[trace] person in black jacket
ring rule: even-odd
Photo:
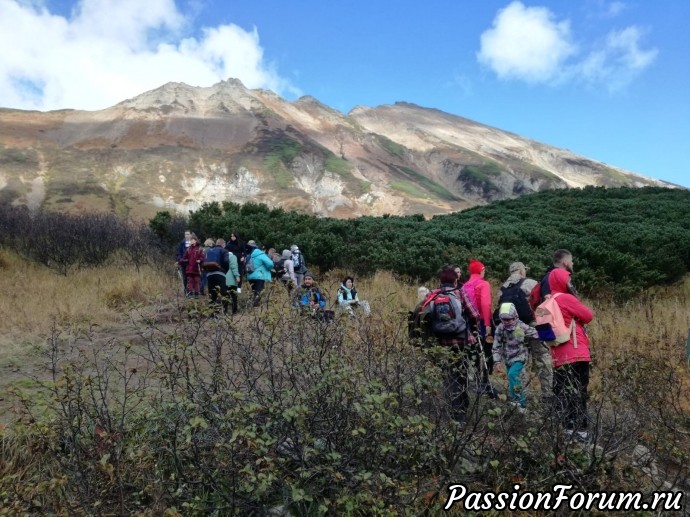
[[[228,289],[226,279],[226,274],[229,268],[229,252],[223,248],[226,242],[222,239],[215,240],[215,245],[207,251],[203,267],[207,274],[207,285],[212,305],[218,305],[222,303],[223,312],[227,313],[228,303],[227,297]]]
[[[233,231],[230,236],[230,237],[225,246],[226,250],[234,254],[237,260],[240,276],[240,280],[237,286],[237,293],[241,293],[242,279],[244,276],[246,268],[246,256],[250,251],[245,243],[241,239],[239,234],[237,231]]]

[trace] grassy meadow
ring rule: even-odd
[[[565,444],[553,417],[539,405],[536,386],[530,387],[528,415],[520,416],[502,400],[472,399],[472,419],[465,429],[456,428],[448,419],[436,357],[407,343],[406,314],[416,303],[417,287],[383,270],[355,281],[360,298],[372,304],[371,318],[340,317],[332,326],[303,321],[290,313],[286,291],[275,283],[266,290],[267,308],[250,310],[248,288],[240,296],[241,313],[235,318],[210,318],[203,301],[185,300],[173,268],[132,267],[120,264],[80,269],[64,277],[6,250],[0,250],[0,425],[2,440],[0,463],[0,515],[248,515],[278,508],[293,515],[399,515],[440,514],[448,484],[463,481],[480,490],[499,490],[520,483],[536,491],[565,480],[585,490],[690,490],[690,375],[685,349],[690,323],[690,278],[670,287],[652,289],[619,305],[602,300],[583,300],[596,311],[589,329],[593,352],[590,411],[598,423],[598,441],[590,450]],[[317,280],[332,302],[345,271],[334,270]],[[490,279],[496,293],[500,279]],[[505,393],[505,380],[496,380]]]

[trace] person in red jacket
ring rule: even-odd
[[[476,358],[476,369],[482,372],[481,379],[477,387],[477,393],[486,394],[494,399],[499,393],[490,385],[489,376],[493,370],[493,363],[492,306],[492,297],[490,284],[484,279],[486,272],[485,266],[479,261],[471,258],[469,265],[470,278],[463,284],[462,289],[472,304],[478,309],[480,316],[478,327],[479,334],[482,339],[483,350],[478,351],[484,354],[486,365],[485,369],[481,367],[481,356]]]
[[[186,262],[185,271],[187,278],[187,285],[190,296],[198,297],[200,294],[201,264],[203,263],[205,256],[203,249],[199,245],[199,240],[193,233],[190,239],[190,245],[185,252],[182,259],[178,262],[181,265]]]
[[[565,326],[570,327],[572,321],[575,320],[575,340],[571,337],[567,342],[550,348],[553,363],[554,393],[557,403],[557,407],[562,416],[566,434],[574,439],[589,444],[590,436],[588,427],[587,402],[591,355],[589,340],[584,326],[593,320],[593,311],[578,300],[578,298],[569,292],[569,284],[571,273],[565,269],[556,268],[549,275],[549,287],[552,296],[558,293],[556,300],[564,319]]]

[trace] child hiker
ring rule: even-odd
[[[511,303],[502,303],[499,308],[500,323],[497,327],[492,351],[495,364],[498,370],[500,364],[504,362],[508,381],[508,390],[509,400],[522,411],[526,406],[526,397],[523,391],[521,376],[524,366],[528,358],[528,339],[538,339],[537,331],[519,319],[516,307]]]

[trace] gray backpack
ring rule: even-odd
[[[451,294],[446,290],[434,290],[428,295],[424,305],[429,307],[428,310],[432,333],[436,335],[446,336],[451,335],[457,335],[465,332],[467,325],[465,320],[462,315],[462,307],[459,301]]]

